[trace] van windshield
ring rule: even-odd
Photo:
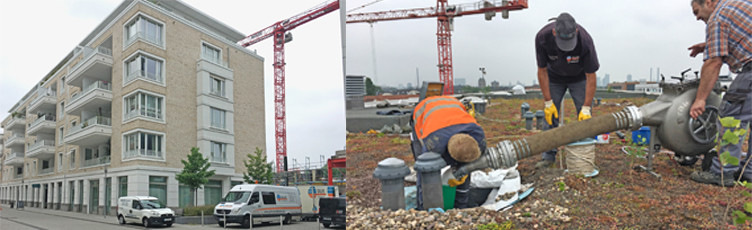
[[[252,192],[248,191],[243,192],[237,191],[230,191],[223,200],[225,202],[230,202],[234,203],[241,202],[246,202],[250,196]]]
[[[141,200],[141,202],[143,209],[160,209],[166,207],[157,200]]]

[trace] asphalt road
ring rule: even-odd
[[[34,208],[28,208],[24,210],[11,209],[4,205],[0,211],[0,229],[25,230],[67,229],[88,230],[99,230],[104,229],[108,230],[125,229],[146,229],[142,226],[133,224],[122,225],[118,224],[116,218],[109,216],[105,219],[103,216],[75,213],[60,211],[53,211]],[[252,229],[273,229],[296,230],[325,229],[322,225],[317,226],[318,222],[295,222],[289,225],[269,224],[254,225]],[[223,229],[217,225],[191,225],[175,224],[171,227],[157,227],[149,229]],[[244,229],[237,225],[229,225],[226,229]]]

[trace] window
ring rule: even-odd
[[[64,127],[60,127],[59,130],[59,136],[58,145],[63,144],[64,140]]]
[[[211,141],[211,161],[214,162],[220,162],[225,163],[226,161],[226,148],[227,148],[225,143],[222,143]]]
[[[71,169],[75,168],[75,160],[76,156],[75,158],[76,153],[75,150],[72,150],[69,157],[70,157],[69,162],[70,160],[70,167]]]
[[[268,205],[271,204],[276,204],[276,200],[275,196],[273,192],[262,192],[262,195],[263,203]]]
[[[164,204],[168,203],[167,202],[167,177],[155,176],[149,176],[149,196],[157,197],[160,203]]]
[[[194,194],[192,189],[188,186],[181,184],[179,186],[179,207],[183,208],[189,206],[193,206]]]
[[[220,49],[217,48],[207,43],[202,43],[202,58],[211,62],[222,65],[222,60],[221,53]]]
[[[139,53],[126,61],[125,64],[126,74],[126,78],[124,82],[127,83],[137,78],[147,79],[156,82],[163,83],[163,61],[156,58]]]
[[[58,153],[58,171],[61,171],[63,167],[63,153]]]
[[[204,191],[205,205],[215,205],[219,203],[222,199],[222,181],[220,180],[209,180],[207,184],[204,185]]]
[[[141,116],[161,120],[163,120],[164,116],[163,105],[164,101],[163,97],[150,94],[144,93],[139,92],[125,97],[124,102],[124,117],[126,120],[137,116]]]
[[[127,193],[128,187],[128,177],[126,176],[120,176],[122,177],[118,177],[119,183],[118,193],[118,197],[121,197],[126,196],[129,194]]]
[[[141,209],[141,206],[139,201],[133,200],[132,204],[132,208],[135,209]]]
[[[215,77],[211,76],[213,77],[210,77],[210,94],[211,94],[216,96],[225,97],[225,81],[222,79]]]
[[[140,157],[163,158],[163,135],[141,132],[133,132],[135,133],[128,134],[124,136],[124,143],[125,158]]]
[[[226,111],[219,109],[211,107],[210,111],[211,119],[211,127],[214,128],[222,129],[226,129]]]
[[[23,173],[23,167],[17,167],[16,170],[16,175],[22,175]]]
[[[231,188],[235,186],[236,185],[242,184],[242,181],[231,181]]]
[[[65,112],[65,104],[66,103],[62,102],[60,104],[60,113],[59,117],[62,118],[64,118]]]
[[[133,18],[130,22],[126,24],[125,28],[126,46],[130,45],[132,43],[137,39],[143,39],[158,46],[162,46],[163,42],[163,25],[155,20],[149,19],[142,15],[138,15],[137,17]]]

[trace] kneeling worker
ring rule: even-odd
[[[412,118],[414,127],[412,139],[413,154],[416,160],[419,155],[426,152],[434,152],[440,154],[446,163],[454,168],[476,160],[486,149],[485,135],[483,130],[472,116],[466,112],[466,109],[460,101],[452,97],[446,96],[435,96],[426,98],[415,107]],[[457,186],[454,208],[468,208],[470,181],[469,175],[462,184]],[[422,209],[423,203],[420,188],[420,177],[418,173],[418,208]]]

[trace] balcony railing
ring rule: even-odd
[[[227,160],[225,155],[218,156],[212,155],[210,156],[210,160],[211,162],[222,163],[227,163]]]
[[[95,89],[100,89],[108,91],[112,91],[112,86],[111,82],[101,81],[97,81],[85,86],[82,90],[71,97],[71,104],[72,104],[81,97],[87,94],[91,91]]]
[[[206,57],[202,56],[202,59],[208,62],[213,63],[217,65],[219,65],[223,67],[228,68],[228,64],[225,62],[223,60],[210,57]]]
[[[56,120],[54,115],[44,115],[42,116],[37,118],[30,126],[30,127],[34,127],[45,121],[50,121],[55,122]]]
[[[96,54],[101,54],[112,57],[112,50],[108,48],[100,46],[96,48],[87,47],[83,47],[83,57],[80,62],[79,62],[72,68],[70,69],[76,69],[85,63],[88,59]]]
[[[53,167],[50,167],[42,169],[39,171],[39,174],[45,174],[52,173],[54,171]]]
[[[37,91],[37,97],[29,104],[33,105],[46,98],[47,97],[53,97],[53,99],[56,95],[56,92],[46,88],[40,87]]]
[[[9,139],[5,142],[8,143],[15,141],[17,139],[25,139],[25,136],[21,133],[14,133],[8,138]]]
[[[29,151],[32,151],[38,148],[45,146],[53,147],[55,146],[55,142],[52,140],[40,140],[42,141],[38,141],[30,146],[29,149]]]
[[[18,179],[23,178],[23,174],[15,174],[14,177],[14,179]]]
[[[157,73],[153,73],[141,70],[137,71],[135,71],[127,75],[125,81],[126,83],[131,81],[137,78],[141,78],[162,83],[163,82],[162,75]]]
[[[83,167],[90,166],[98,165],[102,164],[106,164],[110,163],[111,159],[111,157],[109,156],[103,156],[101,157],[89,159],[84,160],[83,165]]]
[[[150,150],[142,149],[137,149],[139,150],[134,150],[126,151],[125,153],[125,157],[123,158],[130,158],[141,157],[159,159],[163,159],[163,155],[161,151]]]
[[[7,156],[5,160],[10,160],[16,158],[22,158],[24,157],[24,153],[18,152],[14,152],[16,153],[12,153]]]
[[[86,120],[79,125],[76,126],[71,129],[68,134],[69,135],[76,133],[87,127],[95,125],[100,125],[111,126],[111,117],[95,116]]]
[[[138,32],[127,38],[126,45],[129,45],[136,41],[135,40],[139,39],[139,38],[154,44],[158,46],[162,46],[162,43],[161,36],[158,38],[154,36],[147,36],[147,34],[143,32]]]
[[[125,118],[126,120],[134,117],[141,116],[158,119],[158,120],[162,120],[162,114],[161,110],[157,110],[156,108],[139,108],[141,109],[136,109],[129,111],[125,114]]]

